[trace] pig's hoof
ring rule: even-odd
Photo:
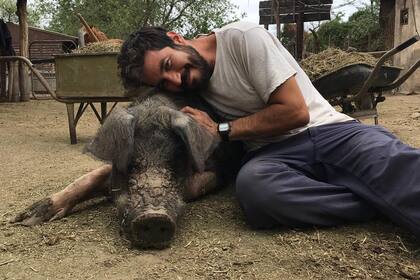
[[[162,211],[147,211],[141,215],[137,217],[131,222],[131,226],[132,238],[131,240],[135,246],[146,248],[155,248],[160,249],[168,247],[174,235],[176,227],[175,223],[166,212]]]

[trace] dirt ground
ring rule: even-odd
[[[166,250],[147,251],[131,248],[129,243],[120,236],[114,207],[106,201],[98,201],[86,205],[71,215],[61,220],[31,228],[9,224],[8,220],[28,205],[64,187],[77,177],[101,164],[82,153],[83,147],[93,135],[98,126],[94,116],[91,112],[82,118],[78,127],[79,144],[70,146],[68,132],[65,105],[51,100],[13,104],[0,102],[0,279],[349,279],[420,279],[420,243],[408,232],[385,221],[381,221],[331,228],[294,229],[284,228],[271,231],[253,231],[246,226],[243,216],[234,198],[231,187],[193,203],[188,204],[172,246]],[[395,133],[406,142],[420,148],[420,95],[400,96],[387,96],[387,101],[379,105],[380,123]]]

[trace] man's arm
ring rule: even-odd
[[[309,113],[305,101],[294,76],[293,76],[277,87],[271,95],[268,101],[268,106],[262,110],[249,116],[238,119],[232,122],[232,129],[229,138],[232,140],[247,140],[284,134],[289,131],[306,125],[309,121]],[[214,134],[218,136],[217,125],[205,112],[189,107],[185,107],[181,111],[188,114]]]

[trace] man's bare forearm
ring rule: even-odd
[[[273,91],[268,100],[266,107],[260,111],[248,116],[234,120],[231,124],[231,130],[228,137],[232,140],[248,140],[285,134],[287,132],[294,129],[305,126],[310,120],[309,112],[306,103],[294,76],[287,80]],[[201,111],[187,106],[180,111],[188,114],[198,122],[211,133],[218,138],[218,131],[217,124],[209,117],[207,113]]]
[[[280,104],[272,104],[261,111],[249,116],[241,118],[231,122],[232,125],[229,137],[232,140],[248,140],[257,138],[274,136],[284,134],[289,131],[306,125],[309,121],[309,116],[306,109],[296,108]]]
[[[310,121],[309,112],[305,101],[294,76],[287,80],[277,88],[273,92],[270,96],[267,103],[267,107],[260,111],[251,115],[233,121],[230,134],[230,139],[235,140],[249,140],[264,137],[276,136],[284,134],[289,131],[306,125]]]

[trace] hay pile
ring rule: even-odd
[[[369,54],[356,52],[346,52],[339,49],[329,48],[317,54],[315,54],[301,61],[300,64],[303,69],[312,81],[318,78],[323,75],[330,73],[345,66],[353,64],[362,63],[374,66],[378,59]]]
[[[111,39],[109,40],[92,43],[90,43],[83,47],[74,50],[73,53],[84,54],[90,54],[104,52],[119,52],[123,41],[119,39]]]

